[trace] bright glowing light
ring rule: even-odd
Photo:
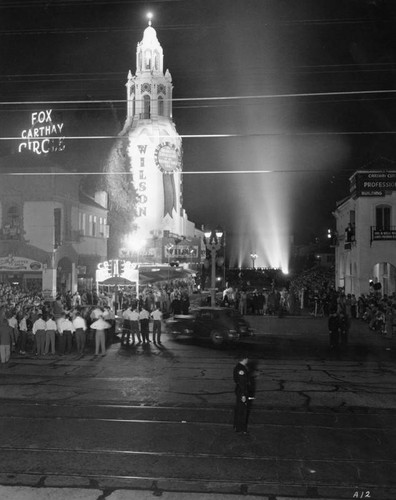
[[[134,252],[138,252],[143,248],[144,248],[146,244],[146,240],[142,239],[138,237],[134,234],[130,234],[125,237],[125,245],[127,249],[132,251]]]
[[[151,21],[153,17],[153,14],[150,12],[148,12],[146,16],[149,21],[149,25],[151,26]]]

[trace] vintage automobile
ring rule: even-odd
[[[175,315],[166,321],[166,331],[175,339],[185,338],[206,339],[216,346],[230,344],[234,344],[240,341],[243,337],[247,337],[253,335],[253,331],[245,319],[235,309],[222,307],[211,307],[200,307],[193,311],[188,315]]]

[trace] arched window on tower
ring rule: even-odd
[[[151,69],[151,52],[150,50],[146,50],[145,55],[145,69]]]
[[[158,99],[158,115],[160,116],[164,116],[164,101],[161,95]]]
[[[142,70],[142,54],[141,50],[138,54],[138,67],[141,72]]]
[[[146,94],[146,95],[143,96],[143,114],[142,118],[146,119],[150,119],[150,96]]]
[[[376,229],[378,230],[382,230],[389,231],[391,226],[391,207],[388,205],[378,205],[376,208]]]
[[[159,69],[159,55],[157,51],[155,51],[154,54],[154,69],[157,70]]]

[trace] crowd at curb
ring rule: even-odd
[[[187,286],[178,283],[178,287],[166,289],[149,286],[143,289],[138,298],[133,293],[123,292],[116,295],[89,293],[59,294],[54,301],[46,299],[41,292],[32,290],[23,290],[20,286],[0,283],[0,360],[2,364],[7,363],[12,355],[40,357],[54,355],[63,356],[75,353],[83,356],[87,349],[94,350],[95,356],[106,354],[106,349],[116,338],[116,321],[119,317],[122,325],[121,346],[128,347],[136,342],[144,345],[151,343],[149,336],[149,321],[153,320],[153,342],[161,346],[161,327],[163,314],[177,314],[188,313],[190,304]]]

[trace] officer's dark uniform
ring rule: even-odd
[[[250,386],[249,373],[247,367],[243,364],[239,362],[235,367],[233,373],[233,377],[235,384],[236,403],[234,413],[234,431],[247,433],[248,408],[249,386]]]
[[[338,349],[339,345],[339,335],[340,323],[338,315],[334,313],[331,313],[328,320],[328,327],[330,335],[330,347],[337,349]]]

